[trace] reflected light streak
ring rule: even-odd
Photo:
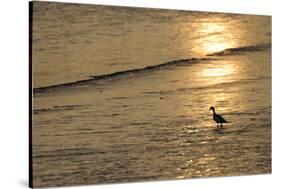
[[[202,70],[200,74],[202,78],[203,77],[212,77],[212,79],[217,79],[219,77],[223,77],[231,75],[235,73],[235,66],[232,64],[223,64],[221,65],[222,64],[218,65],[221,67],[208,67]]]
[[[201,51],[198,53],[204,54],[208,54],[222,51],[226,49],[234,47],[236,44],[233,37],[234,35],[233,31],[227,28],[222,22],[216,23],[209,22],[207,23],[202,23],[198,28],[200,36],[201,36],[198,41],[198,47],[195,48],[195,51]]]
[[[207,66],[207,67],[201,69],[198,73],[198,77],[201,78],[201,82],[205,85],[207,86],[214,85],[231,82],[235,80],[237,80],[237,76],[239,72],[239,66],[237,66],[237,62],[226,61],[218,62],[217,61],[212,64]],[[212,92],[210,92],[208,100],[208,103],[213,106],[219,106],[221,107],[220,111],[227,111],[222,107],[229,107],[227,106],[223,106],[230,101],[234,94],[233,93],[229,93],[229,91],[225,91],[224,92],[223,87],[218,86],[220,87],[214,87]]]

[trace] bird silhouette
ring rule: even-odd
[[[228,123],[221,115],[217,114],[216,115],[215,108],[214,107],[210,107],[209,111],[212,110],[213,112],[213,118],[216,123],[217,123],[217,128],[219,125],[220,124],[221,129],[223,127],[222,124],[224,123]]]

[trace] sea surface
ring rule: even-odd
[[[271,16],[265,16],[183,11],[55,3],[33,2],[32,49],[33,93],[32,137],[33,181],[34,187],[60,186],[162,180],[271,173]],[[218,129],[209,109],[213,105],[217,113],[222,115],[229,123]]]

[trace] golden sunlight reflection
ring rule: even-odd
[[[234,32],[238,32],[237,31],[233,31],[226,27],[223,22],[217,22],[219,23],[213,22],[210,22],[206,23],[201,23],[198,28],[198,33],[200,34],[200,38],[199,38],[197,47],[195,49],[198,53],[205,54],[209,54],[222,51],[226,49],[234,47],[236,43],[234,36]]]
[[[203,169],[196,170],[196,175],[199,176],[208,176],[212,174],[212,173],[216,173],[219,171],[217,166],[216,161],[217,158],[210,154],[204,154],[203,156],[197,159],[192,160],[192,159],[187,160],[181,167],[176,168],[176,170],[181,172],[181,174],[176,177],[179,179],[181,179],[190,177],[190,169],[192,169],[194,167],[202,167],[202,165],[205,165],[205,168]]]
[[[218,102],[222,102],[227,100],[228,98],[227,94],[225,93],[218,93],[216,94],[211,96],[211,100],[213,101],[213,104],[217,104]]]
[[[219,106],[223,112],[228,111],[228,110],[224,108],[229,108],[229,102],[234,98],[233,95],[236,95],[228,91],[223,90],[223,87],[220,86],[220,84],[232,82],[238,80],[241,71],[241,67],[236,61],[232,61],[228,60],[229,61],[214,61],[207,66],[203,67],[202,65],[201,69],[197,71],[197,77],[200,78],[200,83],[207,86],[214,85],[212,86],[217,86],[219,87],[214,87],[212,92],[208,93],[207,103],[211,106]]]
[[[212,77],[212,79],[218,79],[218,77],[223,77],[228,76],[234,74],[236,70],[234,65],[232,64],[219,64],[215,67],[208,67],[202,70],[200,74],[203,77]]]
[[[210,106],[215,106],[219,105],[220,109],[220,111],[225,112],[226,112],[228,108],[227,106],[222,106],[225,104],[229,102],[232,97],[233,94],[231,93],[214,93],[216,94],[212,94],[209,99]],[[208,112],[211,114],[212,114],[212,112]]]

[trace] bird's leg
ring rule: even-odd
[[[220,127],[223,128],[222,123],[221,123]]]
[[[217,124],[217,129],[218,127],[218,122]]]

